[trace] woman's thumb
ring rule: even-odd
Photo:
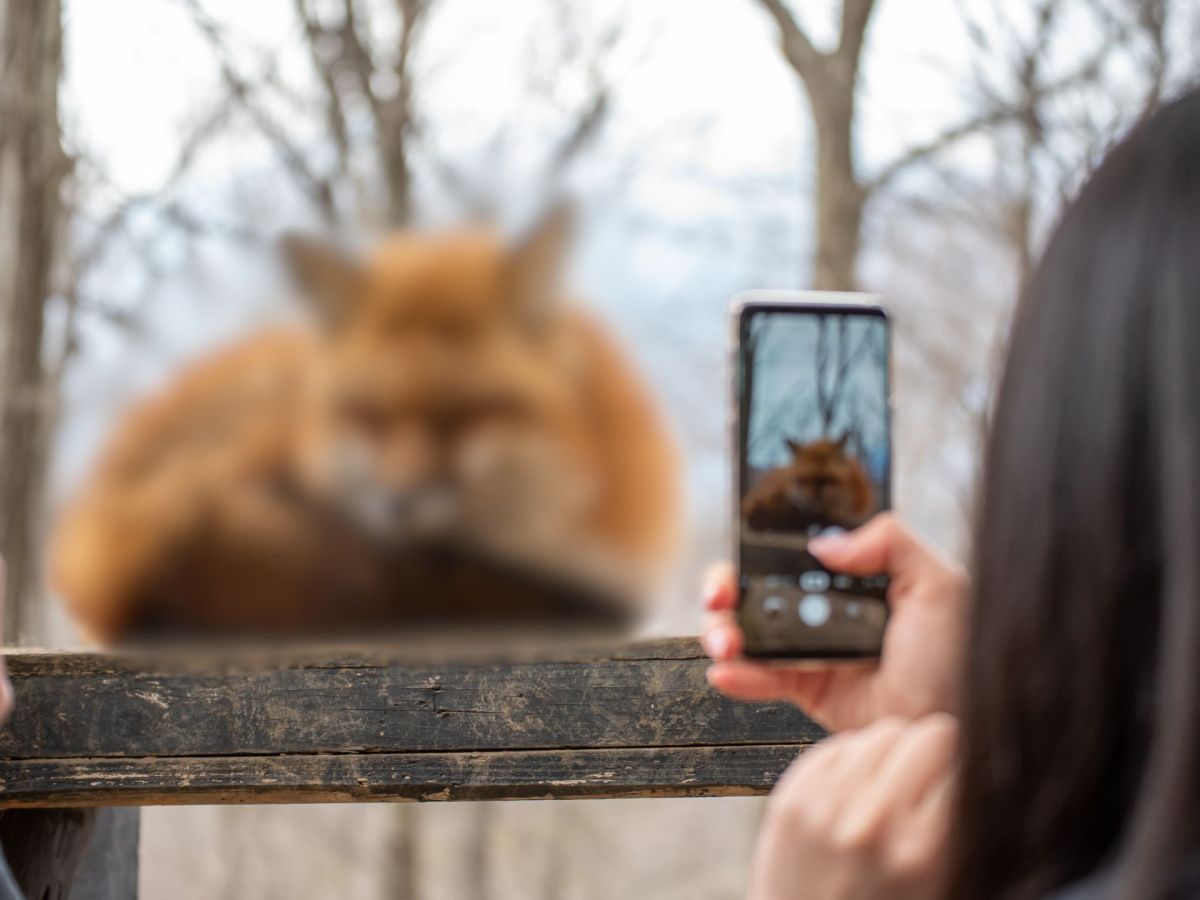
[[[918,545],[911,533],[890,513],[881,513],[859,528],[853,531],[820,535],[809,540],[807,548],[826,568],[858,576],[895,573],[911,560]]]

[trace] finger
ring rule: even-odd
[[[853,737],[852,733],[828,737],[806,750],[792,762],[776,782],[772,790],[769,811],[773,814],[800,814],[811,824],[815,811],[833,809],[837,798],[833,798],[827,804],[823,799],[829,791],[833,776],[845,766],[847,743]]]
[[[956,779],[954,772],[947,772],[931,786],[915,810],[901,821],[892,823],[890,865],[896,876],[911,882],[936,883],[946,875],[946,848],[950,836],[954,810]]]
[[[705,608],[711,611],[733,609],[736,604],[735,579],[733,567],[730,563],[724,562],[715,564],[708,569],[702,581],[702,595]]]
[[[924,549],[917,539],[891,513],[881,513],[859,528],[849,532],[819,535],[809,540],[807,548],[825,567],[852,575],[863,576],[882,573],[896,574],[919,559]]]
[[[702,644],[707,654],[716,662],[723,662],[735,659],[741,654],[744,642],[742,632],[730,616],[724,616],[713,620],[706,629],[702,637]]]
[[[860,783],[868,782],[886,762],[895,747],[903,738],[908,727],[905,720],[895,717],[885,717],[857,731],[846,733],[838,739],[845,742],[844,771],[850,774]]]
[[[918,803],[912,815],[914,826],[924,829],[946,830],[952,813],[956,786],[956,773],[951,770],[946,772],[930,786],[925,795]]]
[[[943,713],[926,717],[904,728],[881,759],[870,783],[865,785],[861,798],[848,812],[844,825],[849,834],[874,833],[885,827],[886,822],[906,821],[934,785],[952,769],[957,727],[952,717]]]
[[[884,766],[906,730],[904,722],[897,718],[885,718],[857,732],[845,733],[832,739],[840,745],[835,763],[829,764],[823,774],[823,787],[821,792],[813,797],[810,812],[816,820],[840,826],[854,818],[861,802],[860,798],[870,794],[877,771]]]
[[[799,707],[810,718],[829,731],[841,731],[872,719],[862,708],[864,695],[861,685],[855,685],[855,680],[872,678],[871,670],[852,668],[843,664],[833,667],[806,667],[802,669],[786,669],[738,659],[712,665],[706,675],[711,686],[732,699],[760,702],[788,702]]]
[[[794,670],[775,668],[744,661],[718,663],[710,667],[707,673],[708,682],[720,692],[735,699],[755,701],[785,701],[793,703],[810,712],[825,693],[832,672],[827,669]]]
[[[949,714],[939,713],[926,716],[910,725],[905,734],[879,775],[880,786],[892,799],[894,808],[905,809],[917,806],[933,785],[952,770],[956,751],[957,720]]]

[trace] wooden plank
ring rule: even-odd
[[[673,639],[597,651],[565,646],[549,654],[471,662],[396,649],[259,649],[216,657],[190,652],[171,655],[18,653],[10,661],[17,700],[15,714],[0,734],[0,807],[135,805],[139,804],[492,799],[542,797],[688,796],[764,793],[795,754],[823,735],[820,729],[791,706],[735,703],[713,692],[705,682],[706,659],[693,639]]]
[[[637,652],[591,661],[574,659],[473,665],[440,663],[407,665],[364,655],[313,660],[297,665],[234,666],[227,671],[199,674],[182,663],[160,662],[141,670],[135,662],[102,656],[73,658],[68,674],[55,656],[15,658],[11,667],[18,703],[9,727],[0,731],[0,756],[13,759],[124,756],[223,756],[252,754],[499,750],[793,743],[818,739],[820,730],[792,707],[733,703],[711,691],[704,678],[707,661],[694,641],[645,644]]]
[[[766,793],[786,766],[808,745],[735,746],[472,753],[433,753],[169,758],[139,759],[105,758],[15,761],[5,765],[1,798],[8,807],[262,803],[485,800],[754,795]]]
[[[17,675],[89,675],[160,671],[188,671],[199,674],[219,668],[223,671],[252,671],[264,668],[345,668],[426,664],[456,664],[568,662],[586,663],[602,660],[703,659],[704,654],[696,637],[673,637],[631,642],[612,641],[601,644],[570,631],[509,638],[492,634],[457,634],[440,641],[422,636],[388,638],[385,642],[321,643],[288,640],[265,643],[218,644],[174,642],[137,645],[121,650],[101,651],[74,649],[52,650],[24,647],[0,648],[9,670]]]

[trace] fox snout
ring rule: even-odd
[[[403,488],[381,488],[372,495],[370,516],[377,531],[392,537],[417,539],[441,537],[450,531],[459,517],[461,506],[461,490],[451,482],[441,481]]]
[[[334,501],[344,507],[368,531],[380,538],[391,540],[417,540],[438,538],[452,532],[463,515],[463,486],[453,475],[444,472],[410,473],[406,476],[383,476],[376,467],[351,473],[343,469],[334,489]]]

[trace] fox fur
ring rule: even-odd
[[[848,435],[836,439],[822,438],[806,443],[786,440],[792,459],[788,464],[768,470],[746,494],[741,505],[743,519],[750,528],[759,531],[804,532],[812,527],[836,526],[850,528],[859,526],[876,510],[875,492],[862,463],[847,452]]]
[[[50,538],[50,578],[85,633],[99,642],[117,641],[163,625],[187,631],[292,633],[459,613],[502,619],[521,603],[520,589],[500,590],[485,569],[465,581],[430,561],[449,552],[512,563],[531,573],[603,586],[626,607],[647,592],[674,542],[678,470],[674,448],[649,394],[613,341],[593,318],[565,301],[559,279],[568,223],[560,213],[551,215],[515,248],[488,230],[393,234],[360,260],[313,240],[293,239],[284,246],[288,260],[315,313],[315,327],[263,331],[195,363],[124,416],[78,494],[64,507]]]

